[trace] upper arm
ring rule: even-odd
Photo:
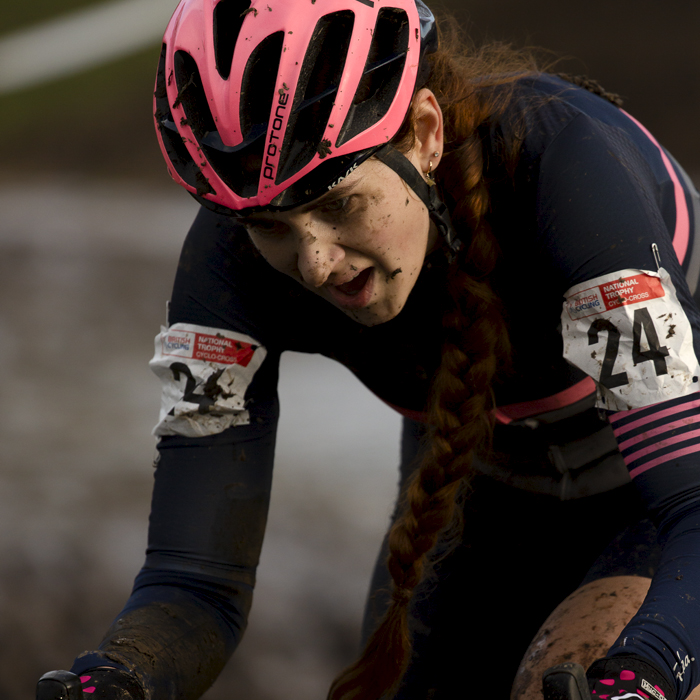
[[[700,489],[700,371],[695,349],[700,347],[700,318],[673,247],[673,217],[669,217],[669,199],[674,194],[659,178],[660,161],[654,161],[655,145],[643,152],[621,129],[602,127],[581,116],[561,132],[542,158],[538,184],[539,245],[564,295],[561,318],[564,357],[597,381],[599,408],[609,411],[616,438],[631,474],[646,495],[649,506],[660,517],[669,514],[683,502],[696,499]]]
[[[201,209],[193,224],[183,247],[169,309],[169,324],[157,337],[151,367],[163,384],[160,420],[154,431],[157,436],[177,435],[195,438],[219,434],[232,427],[248,425],[252,422],[267,422],[275,413],[277,374],[280,349],[275,331],[275,319],[260,290],[265,288],[265,277],[270,272],[264,262],[256,257],[243,230],[230,220]]]

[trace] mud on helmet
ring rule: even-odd
[[[232,216],[260,208],[279,210],[291,208],[319,197],[386,144],[396,135],[409,109],[415,90],[426,82],[430,70],[422,57],[438,48],[434,15],[420,0],[181,0],[166,30],[157,74],[154,107],[158,139],[172,177],[206,206]]]

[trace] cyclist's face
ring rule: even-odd
[[[370,159],[324,196],[310,203],[282,213],[263,213],[252,215],[243,221],[254,244],[272,267],[296,280],[306,288],[322,297],[361,324],[373,326],[394,318],[403,308],[423,266],[426,254],[436,244],[437,232],[424,204],[396,173],[378,160]],[[408,154],[415,165],[420,166],[416,155]]]

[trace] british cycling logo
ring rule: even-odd
[[[576,298],[569,302],[569,310],[572,315],[579,315],[591,310],[594,312],[602,310],[601,300],[598,295],[594,293],[595,294],[587,294],[581,297]]]
[[[163,335],[162,339],[163,349],[163,354],[186,356],[191,356],[192,354],[195,337],[194,333],[184,332],[174,333],[170,332]]]

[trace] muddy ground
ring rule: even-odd
[[[126,185],[99,185],[67,181],[36,181],[31,194],[19,186],[0,186],[0,365],[2,369],[0,505],[0,696],[5,700],[31,699],[36,678],[46,670],[69,666],[76,653],[93,646],[125,600],[143,558],[155,443],[150,433],[158,412],[159,389],[147,366],[169,292],[180,242],[195,209],[188,198],[175,189],[146,191]],[[319,358],[291,355],[284,360],[281,384],[282,417],[272,509],[249,631],[233,662],[207,696],[211,700],[321,700],[333,675],[356,651],[361,610],[371,566],[391,507],[396,476],[399,420],[341,367]],[[328,440],[309,448],[307,427]]]

